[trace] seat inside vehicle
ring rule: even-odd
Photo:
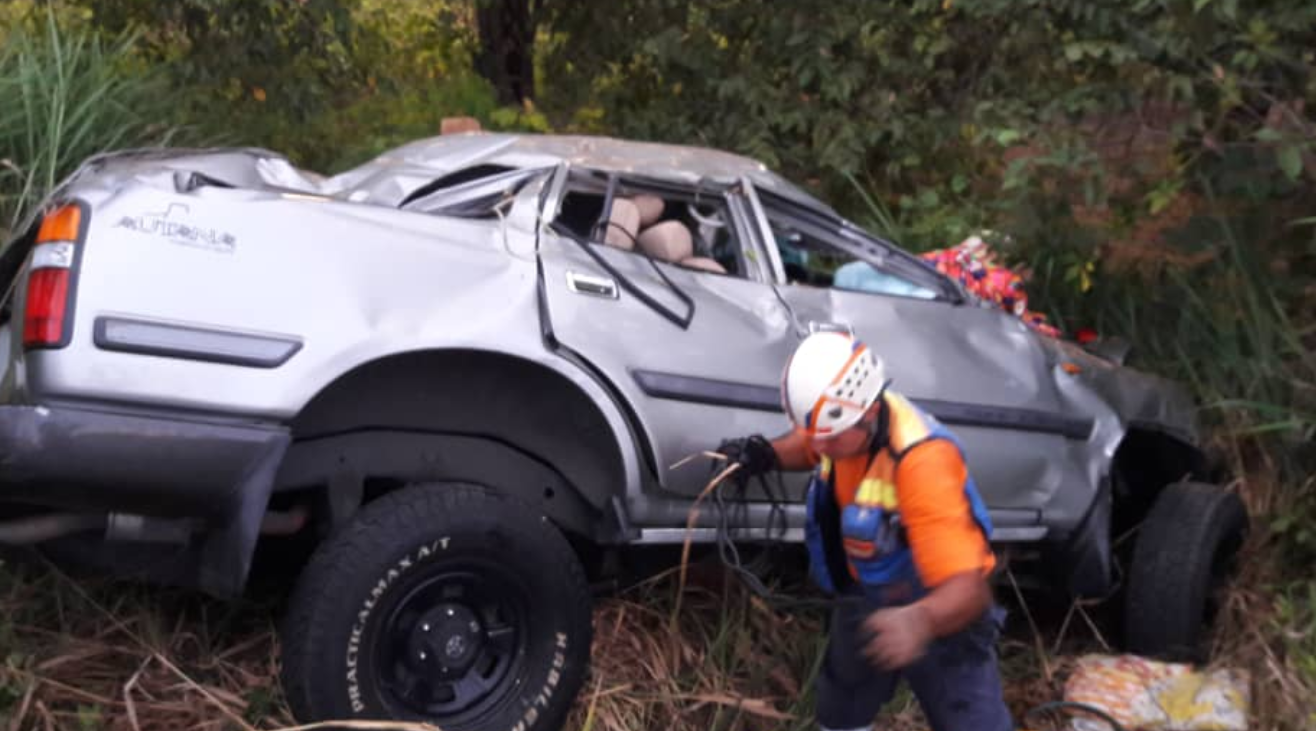
[[[718,261],[709,257],[696,256],[691,231],[685,224],[677,220],[667,220],[655,224],[641,231],[637,241],[643,252],[654,258],[690,268],[726,275],[727,271]]]
[[[564,198],[557,220],[576,234],[614,248],[647,256],[656,260],[703,272],[740,276],[740,249],[729,229],[726,210],[717,199],[706,200],[697,207],[694,202],[647,192],[627,190],[616,194],[606,221],[601,221],[607,195],[585,190],[570,190]]]

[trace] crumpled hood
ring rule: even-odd
[[[1040,338],[1059,363],[1069,363],[1080,368],[1075,377],[1097,392],[1112,408],[1127,428],[1135,426],[1150,427],[1177,437],[1190,444],[1199,444],[1199,430],[1197,422],[1197,405],[1191,393],[1180,383],[1124,365],[1120,365],[1093,354],[1076,344],[1051,338]]]

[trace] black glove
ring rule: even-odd
[[[741,465],[736,475],[746,478],[762,475],[779,468],[777,455],[771,443],[760,434],[746,437],[726,440],[722,442],[717,451],[727,457],[726,467],[735,464]]]

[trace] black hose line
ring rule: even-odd
[[[802,598],[779,594],[771,590],[762,579],[745,565],[739,549],[732,535],[732,508],[728,507],[723,483],[714,488],[712,496],[717,518],[716,540],[721,561],[750,591],[774,610],[784,612],[830,609],[839,606],[864,603],[863,595],[844,595],[820,598]],[[786,488],[780,470],[775,470],[776,484],[775,489],[765,475],[758,475],[758,481],[770,505],[766,531],[767,542],[781,542],[788,527],[785,509]],[[730,501],[744,512],[741,517],[747,517],[748,503],[746,492],[750,481],[746,478],[739,477],[729,481],[736,486]]]
[[[1024,714],[1023,720],[1027,722],[1030,718],[1040,714],[1058,711],[1077,711],[1090,714],[1098,718],[1110,726],[1113,731],[1126,731],[1118,721],[1106,711],[1098,707],[1089,704],[1069,701],[1056,701],[1043,704],[1031,709]]]

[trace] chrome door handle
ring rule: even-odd
[[[584,294],[613,299],[618,299],[618,288],[616,282],[609,278],[600,277],[568,271],[566,277],[568,289],[573,292],[580,294]]]
[[[808,321],[808,327],[810,334],[821,332],[833,332],[844,333],[854,338],[854,330],[853,326],[845,323],[825,322],[817,321]]]

